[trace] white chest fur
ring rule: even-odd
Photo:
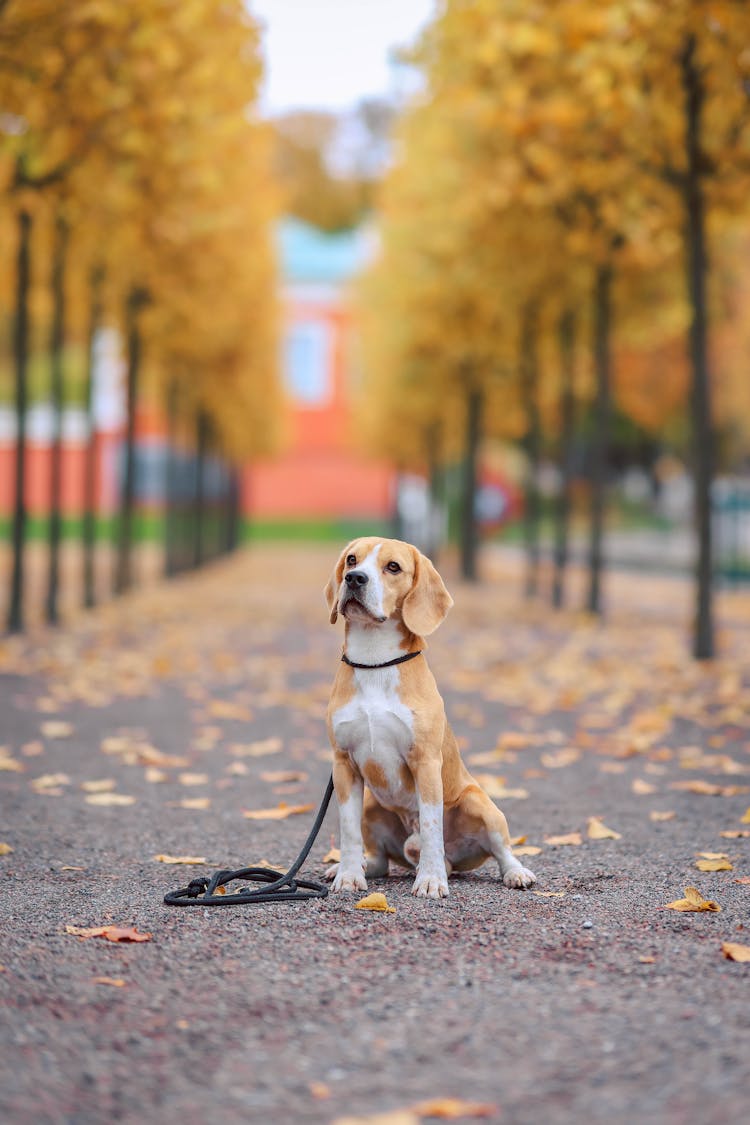
[[[404,705],[398,694],[400,674],[398,667],[382,669],[355,669],[353,673],[356,690],[352,698],[332,715],[332,723],[337,745],[348,752],[381,803],[388,807],[410,807],[415,800],[413,791],[404,790],[399,769],[413,744],[413,718],[411,709]],[[382,777],[387,783],[383,786],[372,782],[372,777]],[[367,769],[368,764],[378,766],[378,770]]]

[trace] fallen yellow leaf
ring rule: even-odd
[[[74,729],[71,723],[62,721],[50,720],[42,723],[40,729],[43,736],[51,740],[62,739],[70,737],[73,733]]]
[[[639,962],[645,964],[652,964],[656,962],[656,958],[652,956],[639,956]]]
[[[25,768],[24,764],[10,756],[5,748],[0,748],[0,771],[17,772],[24,772]]]
[[[568,747],[556,751],[543,753],[540,758],[541,763],[547,768],[553,769],[566,767],[576,761],[580,756],[580,751],[572,747]]]
[[[710,860],[715,859],[728,859],[729,857],[726,853],[706,852],[699,852],[701,853],[696,853],[699,857]]]
[[[669,787],[676,790],[688,791],[694,794],[716,796],[734,796],[748,791],[748,787],[732,785],[728,786],[724,786],[701,779],[695,779],[690,781],[678,782],[672,782]]]
[[[291,806],[282,802],[278,807],[269,809],[251,810],[243,810],[243,816],[248,819],[283,819],[290,816],[306,813],[312,810],[314,806],[310,804]]]
[[[208,710],[211,716],[215,718],[244,721],[249,721],[252,717],[251,711],[245,706],[232,701],[215,699],[209,703]]]
[[[310,1095],[317,1100],[324,1100],[331,1096],[331,1092],[330,1087],[325,1083],[318,1081],[314,1081],[309,1084]]]
[[[525,844],[527,837],[523,835],[511,839],[510,841],[511,847],[519,846],[520,845]]]
[[[632,792],[637,795],[649,795],[656,792],[656,787],[642,779],[638,778],[635,778],[631,785]]]
[[[152,933],[141,933],[134,927],[122,927],[114,925],[91,927],[79,927],[72,925],[65,925],[65,932],[83,939],[97,937],[102,937],[111,942],[143,942],[152,940]]]
[[[554,892],[532,891],[532,895],[533,894],[539,897],[543,897],[547,898],[552,897],[565,897],[566,893],[565,891],[558,892]]]
[[[8,844],[0,841],[0,856],[4,856],[13,853],[14,849]]]
[[[271,737],[266,739],[246,744],[234,743],[230,745],[230,753],[236,756],[240,756],[259,757],[273,754],[281,751],[283,744],[281,739],[277,737]]]
[[[673,811],[663,811],[653,810],[649,812],[649,817],[652,821],[659,822],[672,820],[677,814]]]
[[[750,837],[750,830],[726,830],[719,833],[720,836],[724,838],[734,839],[741,838],[746,838]]]
[[[525,845],[513,848],[513,854],[517,856],[533,856],[541,853],[542,848],[532,845]]]
[[[195,798],[184,798],[174,804],[174,807],[178,807],[189,810],[205,810],[209,808],[211,804],[210,798],[206,797],[197,797]]]
[[[716,858],[714,859],[700,859],[696,861],[695,865],[698,870],[705,872],[732,871],[734,866],[725,858]]]
[[[600,818],[591,816],[588,820],[587,834],[590,839],[621,839],[621,834],[614,831],[603,824]]]
[[[85,781],[81,783],[81,789],[89,793],[106,792],[114,790],[116,782],[112,779],[95,780]]]
[[[385,895],[380,892],[374,892],[359,901],[354,905],[356,909],[368,910],[372,911],[394,913],[395,909],[388,904]]]
[[[721,912],[721,907],[715,902],[705,899],[695,887],[685,887],[685,898],[666,904],[665,909],[671,909],[684,912]]]
[[[740,823],[745,823],[750,824],[750,806],[746,811],[740,819]]]
[[[545,843],[551,846],[559,846],[582,845],[582,838],[580,832],[571,832],[573,833],[544,837]]]
[[[323,858],[323,863],[330,863],[339,862],[341,858],[340,848],[332,847],[329,851]]]
[[[283,770],[277,771],[262,771],[260,775],[261,779],[270,783],[282,783],[301,782],[306,780],[308,775],[305,771]]]
[[[85,798],[86,803],[98,806],[128,806],[135,803],[136,798],[128,795],[112,792],[89,793]]]
[[[723,942],[721,948],[725,958],[737,962],[750,962],[750,946],[744,944],[729,942]]]
[[[178,779],[180,783],[186,786],[202,786],[208,784],[209,778],[207,774],[203,773],[184,772],[179,775]]]
[[[184,856],[175,856],[167,854],[158,854],[153,857],[155,861],[167,864],[176,865],[202,865],[207,863],[206,857]]]
[[[70,780],[69,776],[63,773],[55,773],[53,774],[45,774],[31,780],[30,784],[33,789],[38,792],[43,792],[51,790],[55,790],[62,786],[70,785]]]
[[[94,978],[94,983],[96,983],[120,988],[125,986],[125,980],[121,978],[112,978],[104,976]]]
[[[443,1119],[456,1119],[465,1117],[480,1118],[487,1118],[495,1115],[499,1109],[495,1103],[482,1103],[465,1101],[459,1098],[445,1097],[423,1101],[411,1107],[414,1112],[423,1117]]]

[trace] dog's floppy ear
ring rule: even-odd
[[[415,567],[413,586],[402,604],[402,618],[409,631],[420,636],[429,635],[441,624],[453,604],[453,600],[446,588],[440,575],[430,560],[413,547]]]
[[[330,614],[330,623],[335,625],[338,615],[338,592],[342,581],[345,564],[345,560],[355,542],[353,541],[344,548],[333,571],[325,588],[324,593]]]

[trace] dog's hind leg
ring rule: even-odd
[[[402,865],[408,865],[404,853],[404,845],[407,834],[401,821],[396,814],[382,807],[368,789],[365,794],[362,829],[367,859],[366,873],[368,878],[379,878],[388,874],[389,858]]]
[[[521,864],[517,857],[513,855],[506,819],[502,812],[478,785],[474,783],[462,794],[460,804],[460,814],[464,830],[469,829],[481,844],[481,850],[492,856],[498,864],[500,878],[506,887],[526,890],[536,882],[535,874]]]

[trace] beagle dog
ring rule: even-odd
[[[333,777],[340,818],[340,862],[327,871],[335,891],[367,890],[366,878],[387,875],[389,860],[416,870],[413,894],[437,899],[447,896],[449,873],[474,869],[493,856],[506,887],[528,888],[537,880],[512,853],[506,818],[466,769],[444,711],[444,705],[424,655],[425,638],[441,624],[453,602],[433,564],[412,545],[397,540],[366,537],[353,540],[342,552],[325,590],[332,625],[340,614],[345,620],[345,644],[328,709],[328,731],[333,750]]]

